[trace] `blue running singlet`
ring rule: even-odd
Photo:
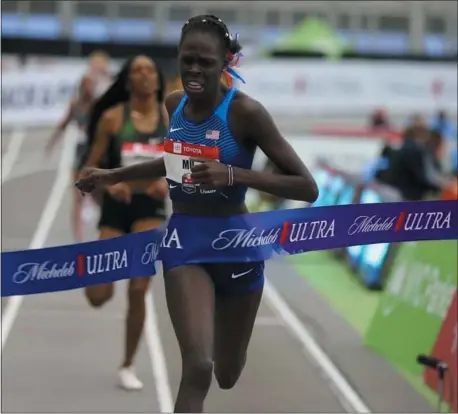
[[[228,114],[231,103],[237,91],[236,89],[229,89],[221,103],[206,121],[196,124],[186,119],[183,112],[188,97],[183,97],[171,118],[167,138],[164,142],[164,155],[170,198],[174,201],[194,203],[210,203],[216,207],[222,204],[238,204],[244,201],[247,188],[240,186],[225,187],[214,190],[204,190],[193,184],[190,172],[192,165],[191,157],[200,157],[217,160],[225,164],[247,169],[251,169],[254,155],[241,146],[233,136],[228,125]],[[186,245],[180,243],[180,234],[184,232],[196,234],[195,243],[198,243],[198,234],[206,231],[206,228],[197,228],[192,215],[173,213],[168,223],[165,238],[162,247],[162,263],[164,273],[182,265],[197,264],[205,270],[211,278],[217,295],[245,295],[260,289],[264,282],[264,262],[224,263],[196,263],[195,259],[190,255]],[[179,216],[180,227],[176,224]]]
[[[189,174],[193,163],[190,159],[194,157],[203,157],[217,160],[225,164],[246,169],[251,169],[254,154],[249,152],[233,137],[228,124],[228,114],[231,103],[237,91],[236,89],[229,89],[220,105],[216,108],[211,116],[202,123],[196,124],[186,119],[183,112],[187,99],[186,94],[181,100],[171,118],[167,138],[164,143],[164,157],[171,201],[198,203],[207,203],[216,204],[221,203],[239,204],[244,201],[247,187],[237,186],[227,187],[215,190],[204,190],[193,184]]]

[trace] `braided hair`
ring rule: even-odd
[[[97,126],[104,112],[113,107],[121,103],[127,102],[130,98],[130,92],[128,84],[129,73],[132,64],[136,57],[132,57],[126,61],[116,76],[113,83],[106,92],[95,101],[91,109],[86,130],[87,140],[87,148],[84,160],[86,160],[89,154],[96,135]],[[157,98],[159,103],[163,103],[165,96],[165,81],[162,73],[157,67],[158,83]],[[108,151],[108,155],[106,158],[110,159],[113,150],[110,142]],[[106,166],[104,161],[104,168],[113,168],[110,166]]]
[[[194,31],[207,32],[217,35],[223,47],[224,69],[224,74],[231,87],[232,84],[231,67],[237,65],[242,47],[239,42],[237,37],[232,37],[226,24],[219,18],[213,15],[199,15],[189,19],[184,25],[181,32],[181,36],[179,44],[180,47],[184,39],[187,34]]]

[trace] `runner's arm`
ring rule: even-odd
[[[278,168],[282,173],[262,171],[255,171],[234,167],[234,184],[246,186],[282,198],[312,202],[317,200],[319,192],[316,182],[298,155],[279,131],[268,111],[258,102],[248,97],[242,97],[238,103],[234,102],[232,116],[246,121],[238,132],[243,137],[247,137],[255,143]],[[238,123],[233,121],[234,126]]]
[[[61,137],[63,133],[66,129],[72,120],[74,116],[75,106],[76,104],[74,100],[72,100],[69,105],[65,116],[59,124],[50,139],[46,147],[49,149],[53,148],[56,143]]]
[[[90,151],[85,166],[87,168],[94,168],[99,166],[102,160],[108,149],[109,144],[110,140],[110,136],[114,131],[113,125],[116,123],[114,108],[105,112],[102,116],[100,120],[97,125],[93,143],[90,147]]]

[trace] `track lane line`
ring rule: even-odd
[[[156,389],[160,412],[165,413],[173,413],[174,406],[169,379],[166,359],[161,339],[156,308],[151,287],[145,297],[146,312],[145,325],[145,332],[146,342],[151,364],[152,371],[155,382]]]
[[[61,152],[60,161],[56,173],[56,177],[49,196],[28,249],[38,249],[43,247],[46,241],[59,209],[70,183],[71,177],[71,167],[74,155],[74,149],[76,144],[77,134],[75,128],[69,128],[63,140],[63,147]],[[24,296],[12,296],[9,299],[2,313],[1,345],[2,352],[19,312],[24,299]]]
[[[20,153],[20,150],[24,140],[25,136],[25,131],[21,128],[13,130],[10,142],[1,161],[2,166],[1,167],[2,174],[1,175],[1,182],[2,184],[6,181],[12,170],[15,164]]]
[[[284,321],[286,326],[292,334],[301,344],[305,353],[311,362],[314,362],[317,367],[325,378],[330,382],[329,387],[338,397],[345,409],[350,410],[347,412],[366,413],[372,413],[359,395],[348,382],[326,353],[319,345],[305,326],[276,289],[273,284],[266,280],[264,288],[264,293],[270,307]]]

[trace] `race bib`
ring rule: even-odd
[[[200,164],[200,162],[190,160],[193,158],[202,158],[214,160],[219,162],[219,148],[181,142],[175,142],[167,138],[164,142],[164,159],[166,170],[166,176],[168,179],[178,183],[188,184],[192,184],[192,180],[190,176],[191,172],[191,168],[195,165]]]
[[[127,166],[137,164],[142,162],[149,161],[159,158],[163,156],[163,144],[141,143],[124,143],[121,148],[122,164],[123,166]]]

